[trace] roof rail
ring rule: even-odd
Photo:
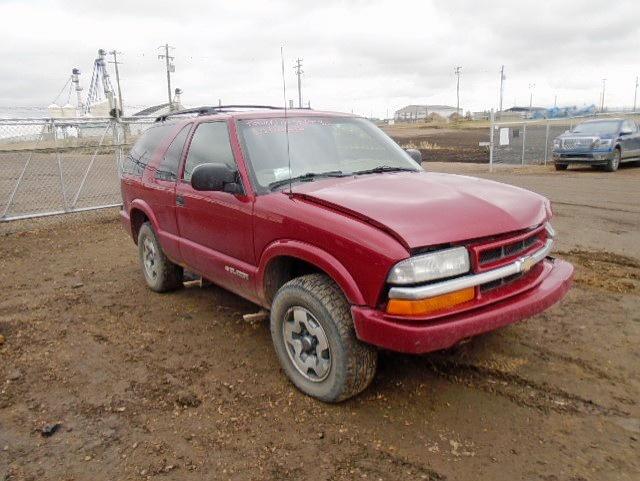
[[[214,115],[218,113],[223,113],[233,111],[240,109],[257,109],[280,110],[285,110],[285,107],[264,105],[240,104],[236,104],[232,105],[204,106],[194,108],[179,110],[158,116],[155,121],[158,122],[164,121],[173,116],[192,114],[197,114],[198,116],[205,115]],[[311,110],[309,107],[302,107],[302,109]]]

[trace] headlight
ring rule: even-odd
[[[400,262],[393,267],[387,279],[390,284],[415,284],[437,279],[449,277],[465,273],[470,270],[470,264],[468,250],[464,247],[457,247],[415,256]]]
[[[594,142],[594,147],[604,147],[611,146],[612,142],[612,139],[596,139]]]
[[[553,142],[553,146],[555,149],[559,149],[561,147],[561,143],[560,139],[554,139]]]

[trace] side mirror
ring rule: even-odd
[[[242,187],[238,180],[238,172],[225,164],[218,163],[199,164],[192,172],[191,180],[191,184],[194,190],[203,191],[221,191],[231,193],[242,193]]]
[[[422,160],[422,155],[420,151],[416,149],[406,149],[406,151],[413,160],[420,165],[421,165],[423,158]]]
[[[630,131],[621,131],[619,135],[622,136],[630,135],[633,133]]]

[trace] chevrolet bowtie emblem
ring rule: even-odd
[[[535,260],[531,257],[527,257],[522,259],[522,271],[524,272],[528,272],[535,264]]]

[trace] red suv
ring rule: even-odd
[[[539,313],[561,299],[570,287],[574,269],[569,263],[549,257],[554,238],[549,201],[540,195],[515,187],[477,178],[428,172],[371,122],[357,116],[304,110],[217,108],[199,108],[162,117],[137,140],[122,167],[123,223],[138,245],[142,270],[149,288],[161,292],[181,287],[185,268],[269,310],[273,345],[286,374],[301,391],[324,401],[337,402],[365,390],[375,374],[378,347],[408,353],[424,353],[450,347],[463,340]]]

